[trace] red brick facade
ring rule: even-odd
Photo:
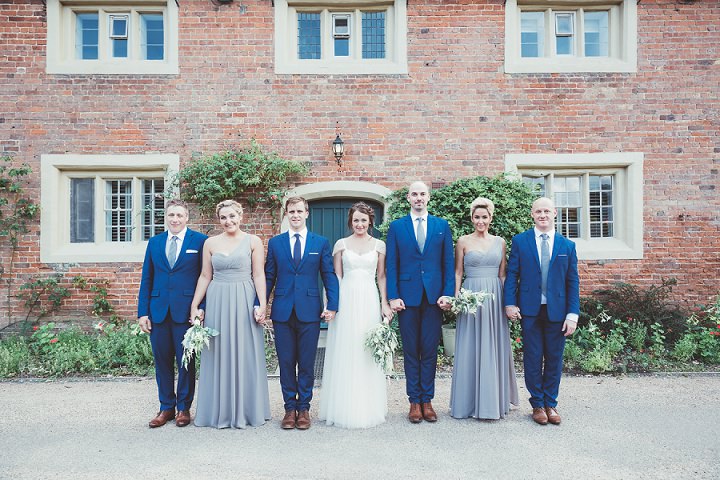
[[[691,306],[717,293],[720,270],[719,200],[720,132],[720,1],[643,0],[638,6],[638,73],[536,74],[503,74],[504,36],[504,0],[412,0],[407,7],[409,75],[278,75],[274,74],[273,7],[269,0],[244,0],[220,7],[207,0],[179,1],[179,75],[50,75],[45,73],[46,15],[42,0],[11,0],[0,3],[0,153],[31,165],[36,175],[27,192],[38,199],[41,154],[104,154],[177,153],[183,163],[197,153],[210,153],[246,143],[251,137],[283,157],[312,162],[312,175],[301,183],[340,180],[373,181],[392,189],[404,185],[408,178],[449,181],[468,176],[502,172],[507,153],[580,153],[633,151],[644,153],[644,259],[581,262],[581,282],[584,293],[617,280],[650,285],[670,276],[678,278],[677,299]],[[24,318],[24,309],[15,297],[17,287],[33,275],[60,271],[111,280],[110,299],[122,317],[133,318],[141,264],[96,264],[50,265],[40,263],[37,227],[21,242],[14,274],[3,276],[0,328],[8,324],[5,283],[9,281],[13,320]],[[330,151],[337,121],[346,145],[345,168],[339,172]],[[63,311],[69,316],[88,312],[90,295],[76,291]],[[266,238],[274,233],[268,215],[251,214],[248,229]],[[9,251],[4,236],[0,259],[7,269]]]

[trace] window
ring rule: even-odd
[[[587,0],[562,1],[556,0],[508,0],[506,5],[505,73],[602,72],[637,72],[637,9],[635,0],[610,0],[606,2]]]
[[[41,262],[64,262],[140,261],[143,257],[146,241],[151,237],[164,231],[164,205],[168,171],[177,171],[179,161],[177,155],[43,155],[41,169],[42,193],[41,203],[44,211],[53,213],[42,216],[41,235]]]
[[[506,169],[517,173],[525,181],[534,185],[538,195],[552,198],[557,209],[556,230],[576,242],[580,259],[625,259],[642,258],[642,223],[643,219],[642,196],[642,153],[617,153],[577,154],[512,154],[506,156]]]
[[[152,0],[134,3],[116,0],[81,1],[77,0],[47,0],[48,19],[47,38],[47,73],[108,74],[178,74],[177,38],[178,20],[177,6],[174,0]]]
[[[317,3],[305,0],[277,0],[275,4],[275,69],[277,74],[343,74],[398,74],[407,73],[406,18],[406,0],[374,0],[354,2],[339,2]]]

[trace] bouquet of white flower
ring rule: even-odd
[[[464,288],[461,288],[457,296],[450,298],[451,310],[454,314],[458,315],[462,313],[470,313],[475,314],[485,301],[488,298],[494,298],[494,294],[488,292],[482,291],[475,292]]]
[[[189,363],[195,355],[201,351],[203,347],[209,347],[210,338],[219,335],[218,331],[209,327],[203,327],[199,317],[195,317],[192,322],[192,325],[186,332],[182,341],[183,349],[182,365],[187,371]]]
[[[398,348],[398,341],[397,336],[388,323],[381,322],[369,330],[366,337],[365,346],[371,353],[374,360],[386,373],[393,372],[393,352]]]

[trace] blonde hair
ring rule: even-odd
[[[470,208],[470,216],[472,217],[476,209],[483,208],[487,210],[491,217],[494,215],[494,203],[490,200],[483,197],[479,197],[472,201]]]
[[[224,200],[217,204],[215,209],[216,217],[220,218],[219,217],[219,213],[222,208],[229,207],[236,211],[239,215],[243,215],[243,208],[240,203],[233,200]]]

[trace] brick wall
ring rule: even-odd
[[[285,157],[312,162],[312,175],[301,183],[337,180],[363,180],[394,188],[404,185],[408,178],[451,181],[462,177],[503,171],[505,153],[586,153],[610,151],[644,151],[645,259],[581,263],[581,284],[585,293],[616,280],[649,285],[669,276],[677,277],[676,299],[690,306],[718,293],[717,280],[720,269],[718,166],[720,159],[720,1],[643,0],[638,6],[638,74],[503,74],[504,6],[503,0],[412,0],[408,6],[408,75],[376,76],[346,75],[327,76],[277,75],[273,74],[273,8],[268,0],[245,0],[217,8],[206,0],[180,1],[180,76],[45,75],[45,11],[41,0],[13,0],[0,3],[0,154],[8,154],[39,172],[42,153],[179,153],[183,162],[198,153],[211,153],[244,143],[251,137]],[[133,318],[140,264],[40,265],[37,228],[21,242],[21,268],[3,278],[18,286],[33,274],[57,271],[111,279],[111,300],[121,315]],[[346,147],[345,168],[339,172],[329,151],[338,121]],[[266,239],[274,232],[267,214],[249,214],[248,230]],[[72,316],[89,310],[87,293],[77,293],[62,314]],[[11,289],[12,318],[24,315]],[[39,199],[39,175],[27,190]],[[0,327],[8,323],[7,309],[2,308]],[[8,248],[3,245],[0,260],[8,262]]]

